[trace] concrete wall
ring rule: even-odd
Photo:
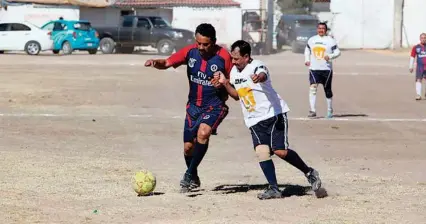
[[[213,8],[202,8],[180,7],[175,7],[173,10],[173,20],[172,25],[177,28],[182,28],[190,30],[195,31],[196,27],[201,23],[211,23],[216,29],[217,34],[218,44],[224,44],[230,46],[235,40],[241,39],[242,27],[242,22],[241,9],[237,7]]]
[[[422,32],[426,32],[426,12],[425,14],[426,0],[404,0],[403,16],[402,39],[402,47],[410,47],[418,43],[419,43],[419,37]]]
[[[79,8],[71,6],[58,6],[38,5],[34,5],[27,4],[23,5],[9,5],[6,10],[3,8],[1,8],[0,15],[0,20],[24,21],[28,21],[36,25],[41,26],[50,21],[55,20],[62,16],[64,19],[71,20],[78,20],[80,16],[79,15]]]

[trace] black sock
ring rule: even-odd
[[[261,168],[269,184],[270,185],[276,187],[277,187],[277,181],[276,176],[274,163],[273,163],[272,159],[269,160],[261,162],[259,162]]]
[[[296,152],[290,149],[287,149],[287,154],[284,159],[286,161],[301,171],[306,174],[311,171],[311,170],[300,157]]]
[[[187,168],[189,168],[192,160],[193,158],[192,154],[191,156],[184,155]],[[194,177],[198,176],[198,172],[197,169],[195,169],[192,175]]]
[[[202,144],[197,141],[196,142],[194,147],[193,156],[193,157],[189,166],[186,172],[188,174],[194,175],[194,171],[196,171],[198,167],[206,153],[208,148],[208,143],[206,144]]]

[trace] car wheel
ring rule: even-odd
[[[100,48],[103,54],[112,54],[114,50],[115,46],[115,43],[113,39],[108,37],[104,37],[106,38],[102,38],[100,42]]]
[[[73,49],[72,48],[71,44],[67,41],[65,41],[62,46],[62,52],[67,55],[72,54]]]
[[[88,50],[89,54],[96,54],[97,53],[97,49],[92,49]]]
[[[39,43],[35,41],[30,41],[28,42],[27,42],[25,46],[25,50],[28,55],[38,55],[40,53],[41,49],[41,47]]]
[[[4,51],[0,51],[0,54],[4,54]]]
[[[53,54],[59,54],[60,51],[58,50],[52,50]]]
[[[174,44],[171,40],[167,39],[161,39],[157,44],[157,49],[159,54],[162,55],[171,55],[175,48]]]

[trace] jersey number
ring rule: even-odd
[[[323,59],[324,58],[325,50],[327,50],[323,47],[318,46],[313,48],[313,53],[315,57],[319,60]]]
[[[253,91],[252,89],[247,87],[244,87],[237,90],[237,91],[240,98],[248,112],[253,112],[255,109],[256,103],[254,97]]]

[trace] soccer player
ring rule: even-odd
[[[416,100],[421,100],[422,84],[422,79],[426,79],[426,33],[422,33],[420,36],[420,44],[415,45],[412,49],[410,57],[410,59],[409,70],[411,74],[413,71],[415,58],[417,57],[416,81]],[[426,93],[425,96],[426,98]]]
[[[181,65],[187,65],[187,73],[189,84],[189,93],[186,108],[186,115],[183,134],[184,146],[184,156],[187,167],[187,169],[180,183],[182,194],[200,186],[200,181],[197,169],[207,151],[209,140],[212,133],[215,134],[219,125],[228,114],[228,107],[225,103],[228,98],[226,90],[218,84],[215,86],[210,82],[215,72],[220,71],[228,76],[232,66],[231,58],[229,52],[216,44],[216,32],[214,27],[210,24],[203,23],[196,28],[195,35],[196,43],[188,46],[177,52],[166,59],[162,59],[148,60],[144,66],[151,66],[158,69],[166,69],[170,67],[178,68]]]
[[[269,184],[268,189],[264,192],[259,194],[258,198],[262,200],[265,199],[282,198],[282,193],[278,187],[274,163],[270,156],[274,154],[286,161],[304,173],[315,192],[321,187],[321,181],[318,172],[314,169],[307,166],[297,153],[289,148],[288,135],[288,122],[287,113],[289,109],[286,103],[274,89],[271,83],[271,77],[267,68],[263,62],[251,58],[251,48],[249,43],[242,40],[238,40],[231,47],[232,62],[234,66],[231,71],[229,80],[219,71],[213,81],[221,83],[226,89],[231,97],[240,101],[246,126],[250,129],[254,147],[261,168]]]
[[[316,110],[315,106],[316,102],[316,96],[318,84],[322,84],[324,89],[327,103],[327,118],[332,118],[333,114],[332,99],[333,95],[332,88],[332,81],[333,75],[332,60],[340,56],[340,51],[334,38],[327,35],[328,28],[326,23],[319,23],[317,26],[317,34],[309,39],[304,53],[305,55],[305,65],[309,67],[310,91],[309,95],[310,109],[308,117],[316,117]]]

